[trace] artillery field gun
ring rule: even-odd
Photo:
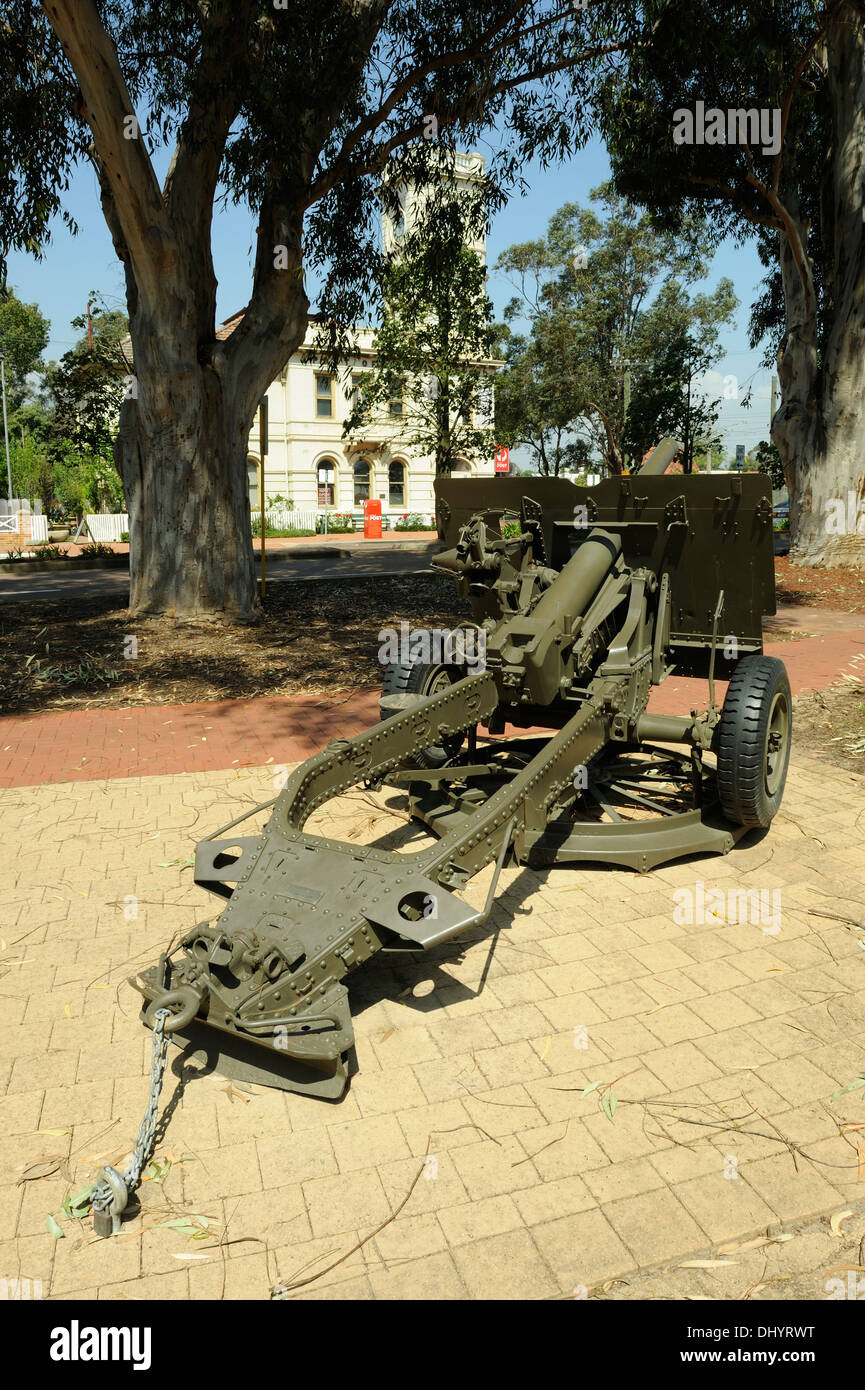
[[[152,1026],[157,1009],[169,1010],[165,1031],[220,1072],[320,1097],[339,1098],[347,1083],[353,1036],[345,978],[380,950],[413,952],[448,941],[488,917],[503,864],[616,863],[642,871],[684,855],[727,852],[747,830],[768,828],[782,798],[792,736],[790,689],[783,663],[762,654],[761,617],[775,611],[770,481],[758,475],[664,475],[679,445],[667,439],[638,472],[582,488],[562,479],[483,478],[437,481],[437,505],[448,548],[432,561],[471,602],[483,663],[394,665],[385,673],[381,723],[354,738],[338,740],[293,771],[261,835],[225,838],[249,811],[197,846],[195,882],[228,900],[217,922],[200,926],[132,982],[144,996],[143,1019]],[[406,788],[411,814],[439,838],[418,853],[399,854],[304,833],[304,824],[317,807],[358,784]],[[709,678],[709,706],[684,718],[647,714],[649,691],[672,671]],[[478,911],[458,896],[471,877],[491,861],[496,865],[484,907]],[[721,711],[714,703],[715,666],[730,685]],[[548,733],[502,739],[506,726]]]

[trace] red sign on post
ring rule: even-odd
[[[509,448],[502,446],[495,451],[495,471],[504,473],[509,471]]]

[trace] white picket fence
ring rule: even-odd
[[[41,502],[37,500],[33,502],[27,499],[0,499],[0,534],[13,535],[32,544],[48,543],[48,517],[43,514]],[[90,536],[83,532],[80,539],[86,544],[91,538],[94,542],[108,543],[119,542],[122,534],[129,531],[129,516],[125,514],[85,514]]]
[[[282,505],[271,505],[266,508],[267,523],[278,529],[299,529],[316,530],[316,514],[315,510],[301,510],[288,508]]]
[[[295,529],[315,531],[324,529],[325,509],[291,509],[281,505],[267,506],[266,512],[268,523],[275,528],[281,530]],[[355,531],[359,533],[363,532],[363,507],[330,509],[327,514],[332,521],[337,511],[342,519],[347,511],[353,518]],[[405,513],[401,511],[389,515],[385,513],[382,518],[384,527],[392,529]],[[431,513],[419,513],[431,528],[435,529],[435,518]],[[253,510],[253,517],[257,518],[257,513]],[[418,513],[410,511],[414,516]]]
[[[129,514],[105,514],[86,514],[85,518],[94,541],[104,543],[120,542],[122,534],[129,532]],[[83,535],[82,540],[87,541],[87,537]]]

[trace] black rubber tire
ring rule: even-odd
[[[390,694],[413,693],[427,695],[432,693],[433,687],[446,676],[452,684],[465,674],[463,668],[456,666],[447,666],[425,663],[388,663],[384,669],[381,694],[385,696]],[[462,736],[455,735],[446,741],[446,745],[430,745],[414,757],[418,767],[432,769],[442,766],[457,754],[462,743]]]
[[[776,658],[755,655],[743,658],[738,664],[729,684],[715,738],[717,758],[717,784],[722,810],[730,822],[748,827],[767,828],[781,805],[789,760],[792,729],[792,702],[789,681],[784,664]]]

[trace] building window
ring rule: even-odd
[[[362,378],[362,373],[352,373],[351,384],[351,401],[352,409],[356,411],[363,401]]]
[[[250,508],[253,513],[260,508],[259,499],[259,465],[257,460],[251,456],[248,456],[247,465],[248,488]]]
[[[354,505],[357,507],[370,498],[370,466],[367,460],[361,459],[354,464]]]
[[[400,383],[399,393],[388,400],[388,414],[391,419],[402,419],[404,416],[404,386]]]
[[[333,377],[328,374],[316,373],[316,418],[333,418],[334,413],[333,390]]]
[[[392,461],[389,467],[389,506],[393,508],[400,508],[405,506],[405,464],[399,461]]]
[[[479,388],[473,403],[473,426],[478,429],[491,428],[494,423],[494,392],[491,384],[487,384]]]
[[[318,499],[317,506],[322,507],[331,507],[335,505],[335,466],[332,460],[326,459],[318,464],[317,471],[317,493]]]

